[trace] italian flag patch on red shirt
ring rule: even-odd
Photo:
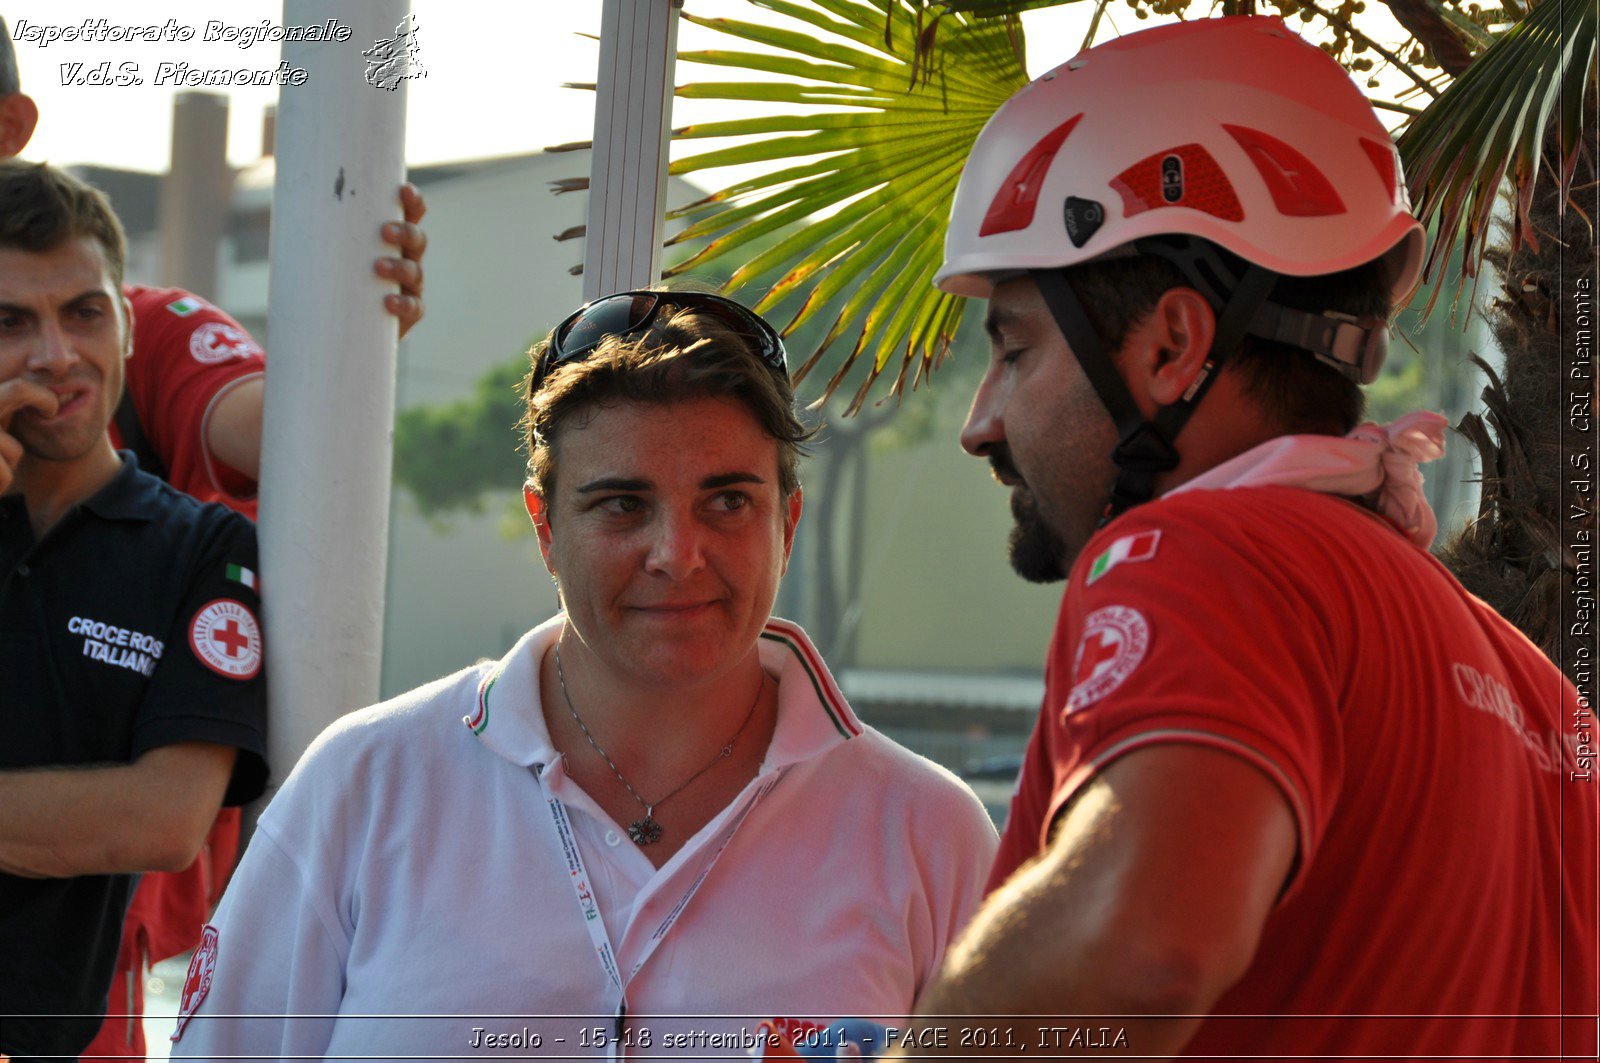
[[[1155,556],[1161,532],[1156,529],[1119,538],[1092,562],[1085,583],[1091,585],[1119,564],[1151,560]]]

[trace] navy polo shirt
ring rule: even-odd
[[[201,504],[139,469],[130,452],[122,452],[123,466],[113,480],[35,541],[22,495],[0,496],[0,770],[48,766],[125,764],[160,746],[195,740],[233,746],[240,750],[223,803],[234,805],[254,800],[264,789],[266,690],[262,656],[255,528],[249,520],[217,504]],[[126,909],[137,875],[101,875],[62,879],[26,879],[0,873],[0,1050],[13,1056],[76,1055],[93,1039],[103,1015]],[[82,1018],[28,1019],[43,1014]]]

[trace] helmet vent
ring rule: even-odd
[[[1286,216],[1309,217],[1344,214],[1346,206],[1325,176],[1304,156],[1285,143],[1258,130],[1227,124],[1223,126],[1243,149],[1260,174],[1280,212]]]
[[[1067,120],[1038,141],[1017,163],[999,189],[985,215],[978,233],[980,237],[1025,229],[1032,224],[1040,191],[1051,164],[1066,138],[1082,117],[1081,113]]]
[[[1359,139],[1362,147],[1378,172],[1390,197],[1391,202],[1396,202],[1399,184],[1397,158],[1392,145],[1379,143],[1364,137]]]
[[[1120,173],[1109,184],[1123,196],[1124,217],[1132,217],[1148,210],[1165,207],[1188,207],[1227,221],[1237,222],[1244,218],[1242,207],[1231,183],[1208,151],[1199,143],[1191,143],[1149,156]]]

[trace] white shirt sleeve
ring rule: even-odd
[[[308,876],[263,824],[257,830],[213,920],[216,936],[208,986],[204,972],[190,966],[172,1058],[320,1058],[326,1051],[343,995],[349,943],[326,897],[308,885]]]
[[[984,898],[984,889],[998,846],[997,832],[984,807],[964,783],[957,783],[959,790],[929,819],[938,825],[932,849],[918,853],[919,870],[929,902],[929,934],[919,952],[917,999],[932,984],[942,967],[946,955],[977,912]],[[927,841],[926,835],[907,840],[914,850]]]

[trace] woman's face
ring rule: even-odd
[[[586,649],[615,674],[639,683],[693,686],[722,676],[750,654],[773,604],[801,508],[800,494],[782,498],[778,484],[778,445],[739,402],[709,398],[667,405],[621,403],[568,417],[555,443],[555,483],[551,499],[530,499],[542,553],[557,581],[572,627]]]

